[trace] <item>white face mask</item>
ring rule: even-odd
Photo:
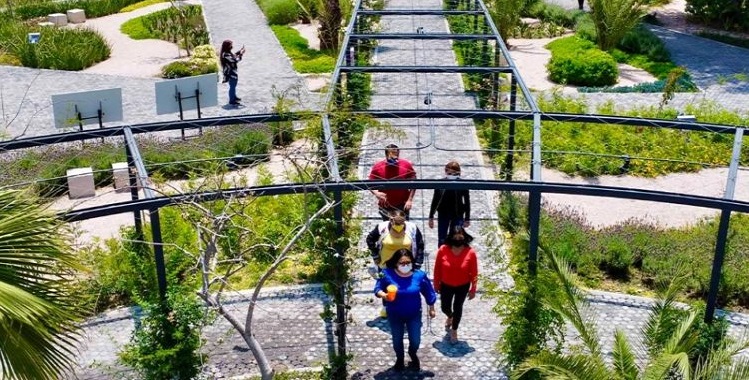
[[[399,271],[404,274],[411,272],[412,268],[412,264],[407,264],[403,265],[399,265],[398,268]]]
[[[456,180],[460,178],[460,175],[446,175],[446,179],[452,180]]]

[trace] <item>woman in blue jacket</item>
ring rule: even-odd
[[[396,356],[396,362],[393,369],[399,371],[405,369],[403,340],[404,332],[408,333],[409,344],[408,353],[411,360],[408,366],[411,370],[420,371],[420,362],[416,353],[420,345],[422,321],[421,295],[423,295],[428,305],[428,312],[429,318],[434,318],[436,314],[434,306],[437,297],[432,285],[425,272],[414,268],[415,258],[409,249],[399,249],[387,260],[383,275],[377,282],[374,290],[376,296],[383,299],[387,312],[387,317],[391,330],[393,346]]]

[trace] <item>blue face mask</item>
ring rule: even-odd
[[[391,158],[387,158],[387,164],[391,166],[394,166],[398,164],[398,158],[394,158],[390,157]]]

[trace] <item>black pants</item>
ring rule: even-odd
[[[440,292],[441,310],[448,318],[452,318],[452,329],[457,330],[462,317],[463,306],[470,288],[470,283],[455,287],[442,283],[440,284]]]
[[[406,219],[407,220],[411,219],[410,218],[410,210],[406,211],[405,209],[405,205],[404,205],[400,207],[385,207],[379,206],[379,213],[383,221],[387,221],[390,220],[390,214],[391,212],[396,210],[400,210],[404,211]]]

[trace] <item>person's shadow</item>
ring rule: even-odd
[[[390,334],[391,332],[388,320],[386,318],[378,317],[374,319],[366,322],[366,326],[367,326],[371,328],[377,328],[382,331],[387,333]]]
[[[373,374],[371,369],[357,372],[351,376],[351,380],[372,380],[370,379],[379,380],[420,380],[428,378],[435,378],[435,373],[427,370],[415,371],[410,370],[396,371],[391,368]]]
[[[442,340],[433,342],[432,346],[442,354],[447,357],[462,357],[470,353],[475,351],[475,348],[471,347],[469,343],[465,341],[459,341],[455,343],[451,343],[447,334],[446,333]]]

